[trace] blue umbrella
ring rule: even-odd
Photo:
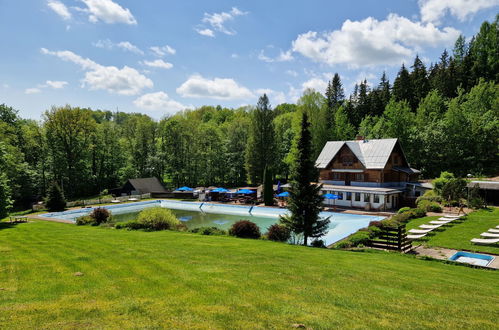
[[[178,187],[177,191],[193,191],[193,188],[187,187],[188,186],[184,186],[179,188]]]
[[[219,187],[220,188],[216,188],[212,190],[211,191],[211,192],[224,193],[230,192],[227,189]]]
[[[279,194],[278,193],[277,197],[289,197],[290,193],[289,195],[289,192],[283,192]]]
[[[334,194],[328,193],[326,194],[324,194],[323,197],[327,199],[339,199],[339,196]]]
[[[255,193],[255,191],[248,189],[241,189],[237,191],[237,193],[242,194],[250,194]]]

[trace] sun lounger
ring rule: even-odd
[[[485,232],[481,234],[482,237],[495,238],[499,238],[499,233],[495,233]]]
[[[443,224],[441,225],[447,224],[453,221],[442,221],[434,220],[429,222],[431,224]]]
[[[478,244],[482,244],[486,245],[491,244],[495,244],[499,243],[499,238],[483,239],[482,239],[475,238],[470,241],[473,243]]]
[[[495,227],[495,228],[499,229],[499,225]]]
[[[499,229],[495,229],[494,228],[487,230],[492,233],[499,233]]]
[[[442,226],[442,224],[431,225],[425,224],[424,225],[420,225],[419,228],[426,229],[434,229]]]
[[[438,219],[438,220],[445,221],[453,221],[458,219],[460,218],[453,217],[455,218],[441,217],[439,218]]]
[[[414,235],[407,235],[406,237],[409,239],[419,239],[427,235],[425,234],[419,234]]]
[[[112,200],[111,203],[121,203],[121,201],[116,199],[114,200]]]
[[[415,234],[425,234],[432,231],[433,230],[435,229],[412,229],[407,232],[409,232]]]
[[[448,214],[444,214],[444,217],[451,218],[460,218],[465,215]]]

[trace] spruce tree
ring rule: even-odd
[[[55,182],[50,186],[48,193],[46,204],[47,209],[51,212],[56,211],[61,211],[65,209],[66,207],[66,203],[63,192],[59,185]]]
[[[414,112],[419,104],[419,102],[426,96],[430,89],[427,72],[426,68],[424,64],[420,59],[417,54],[412,68],[413,69],[410,75],[411,80],[411,84],[413,88],[413,94],[411,100],[409,100],[411,108]]]
[[[405,100],[411,103],[413,92],[412,94],[413,87],[412,89],[411,79],[409,73],[404,64],[402,66],[394,82],[392,92],[394,97],[396,101],[401,101]]]
[[[246,167],[249,181],[253,184],[259,184],[263,182],[263,174],[265,167],[273,167],[275,161],[275,157],[274,153],[275,149],[275,135],[273,123],[273,113],[270,107],[268,96],[264,95],[260,97],[256,108],[252,114],[252,118],[246,150]]]
[[[344,92],[339,74],[335,73],[332,80],[328,84],[325,95],[326,95],[327,108],[326,117],[326,125],[327,137],[329,141],[335,139],[335,136],[333,128],[334,124],[335,113],[338,108],[343,102],[345,98]]]
[[[4,218],[4,217],[8,216],[9,212],[12,207],[11,191],[10,189],[9,182],[6,175],[4,173],[0,174],[0,219]]]
[[[272,206],[274,201],[274,197],[273,196],[274,192],[273,188],[272,175],[271,170],[267,167],[265,167],[264,174],[264,183],[263,188],[264,202],[265,206]]]
[[[290,195],[288,205],[291,214],[287,216],[281,217],[281,222],[296,234],[303,235],[303,245],[308,245],[308,238],[317,238],[322,236],[327,233],[329,222],[329,218],[323,219],[319,218],[319,214],[322,208],[323,197],[319,194],[321,189],[321,185],[312,183],[317,181],[318,175],[318,171],[315,165],[315,160],[311,158],[312,152],[311,135],[309,129],[310,124],[308,122],[307,116],[304,112],[302,116],[300,133],[295,143],[296,160],[292,168]]]

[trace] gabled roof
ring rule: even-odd
[[[326,168],[343,146],[346,145],[354,154],[366,169],[383,169],[385,166],[393,150],[397,143],[398,139],[394,138],[395,139],[379,139],[365,140],[343,141],[331,141],[327,142],[316,161],[316,166],[319,168]]]
[[[167,192],[160,182],[156,177],[152,177],[148,178],[143,178],[129,179],[128,181],[135,189],[136,190],[140,191],[142,194],[154,192]]]

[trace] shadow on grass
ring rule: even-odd
[[[20,223],[13,222],[9,222],[4,221],[0,222],[0,230],[12,228],[18,225]]]

